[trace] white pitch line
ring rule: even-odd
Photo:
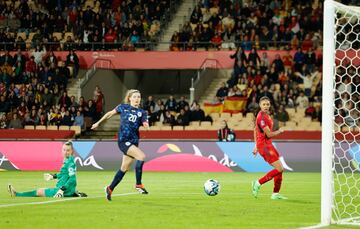
[[[60,199],[52,200],[37,202],[26,202],[20,203],[8,204],[0,205],[0,208],[3,208],[17,206],[34,205],[38,205],[49,204],[59,202],[71,201],[85,199],[90,199],[105,198],[104,194],[100,196],[86,197],[79,197],[67,198],[67,197]],[[131,192],[131,193],[113,194],[112,197],[117,196],[126,196],[136,194],[140,194],[137,192]]]

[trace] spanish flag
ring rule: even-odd
[[[215,113],[222,113],[223,109],[223,105],[220,101],[219,103],[204,103],[204,111],[206,114]]]
[[[234,113],[238,113],[243,111],[246,109],[247,101],[247,97],[239,97],[233,96],[235,97],[227,97],[224,101],[223,108],[223,112]]]

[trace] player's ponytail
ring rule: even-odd
[[[132,95],[132,94],[136,93],[140,93],[140,91],[135,89],[131,89],[127,91],[124,101],[125,104],[130,104],[130,98]]]

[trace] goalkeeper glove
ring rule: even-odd
[[[48,174],[50,173],[45,173],[44,175],[44,179],[45,181],[49,181],[55,179],[56,179],[56,175]]]
[[[64,196],[64,191],[61,189],[59,189],[55,195],[52,197],[57,198],[63,198]]]

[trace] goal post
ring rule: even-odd
[[[360,76],[360,7],[351,6],[347,6],[331,0],[326,0],[324,4],[323,65],[322,125],[321,174],[321,225],[328,225],[332,223],[341,224],[360,225],[360,171],[359,167],[360,159],[360,137],[359,133],[360,117],[360,93],[359,95]]]
[[[333,135],[334,130],[333,119],[334,110],[333,106],[334,100],[334,84],[335,62],[335,6],[333,0],[326,0],[324,4],[324,14],[323,25],[324,29],[323,40],[323,75],[322,108],[322,131],[321,162],[321,225],[328,225],[331,223],[333,186],[332,183],[333,179],[332,168],[332,157],[334,140]]]

